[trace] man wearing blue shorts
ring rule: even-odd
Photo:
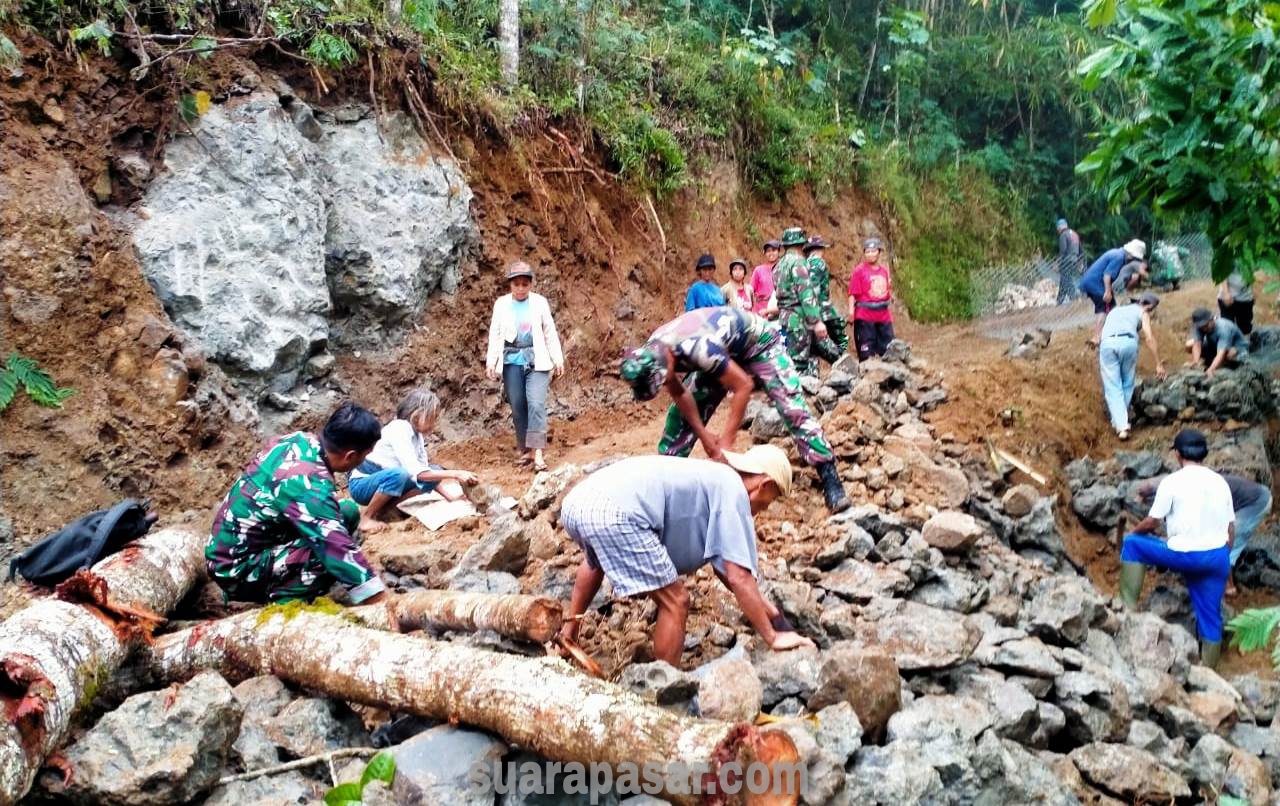
[[[1202,432],[1185,428],[1176,437],[1173,444],[1180,468],[1159,483],[1149,515],[1136,525],[1134,532],[1125,536],[1121,551],[1120,594],[1127,608],[1136,609],[1147,566],[1181,573],[1188,589],[1201,643],[1201,662],[1213,668],[1220,657],[1222,630],[1221,604],[1230,573],[1230,550],[1234,537],[1235,519],[1230,488],[1222,476],[1202,464],[1208,452],[1207,442]],[[1163,519],[1168,539],[1163,540],[1154,534]]]
[[[1134,260],[1141,261],[1145,258],[1146,246],[1142,240],[1133,239],[1123,246],[1108,250],[1098,257],[1085,272],[1078,285],[1078,289],[1093,301],[1096,318],[1095,333],[1090,343],[1095,347],[1099,344],[1104,321],[1108,312],[1114,307],[1117,289],[1116,279],[1125,265]]]

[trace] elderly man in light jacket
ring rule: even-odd
[[[536,471],[547,469],[543,452],[547,442],[546,400],[552,372],[558,377],[564,373],[564,361],[560,341],[547,299],[531,291],[534,275],[530,265],[517,261],[509,267],[506,276],[511,292],[495,300],[489,332],[486,368],[489,379],[502,378],[505,396],[511,406],[521,464],[532,462]]]

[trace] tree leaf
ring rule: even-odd
[[[396,770],[396,764],[394,756],[388,751],[383,750],[370,759],[362,774],[360,782],[362,786],[374,780],[378,780],[389,786],[393,783]]]
[[[326,806],[358,806],[362,803],[363,785],[358,782],[348,782],[332,788],[325,793],[323,800]]]
[[[1112,24],[1116,19],[1118,8],[1118,0],[1091,0],[1086,13],[1086,22],[1090,27],[1099,28]]]

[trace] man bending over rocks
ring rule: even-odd
[[[1173,444],[1180,468],[1159,483],[1149,515],[1135,526],[1134,532],[1125,536],[1121,551],[1120,594],[1127,607],[1136,609],[1147,566],[1181,573],[1188,589],[1201,641],[1201,659],[1205,666],[1214,667],[1220,657],[1222,628],[1221,604],[1230,573],[1230,547],[1234,537],[1234,515],[1230,487],[1219,474],[1201,464],[1208,452],[1207,441],[1201,432],[1185,428],[1176,436]],[[1162,519],[1166,523],[1167,541],[1154,534]]]
[[[358,468],[379,440],[381,428],[375,415],[353,403],[344,403],[329,419],[320,436],[299,431],[273,440],[244,470],[219,506],[205,553],[208,571],[228,599],[252,602],[310,600],[328,591],[335,581],[346,587],[353,603],[373,603],[385,598],[385,586],[352,539],[361,517],[354,500],[338,501],[333,474]]]
[[[762,597],[756,582],[757,560],[753,515],[765,510],[776,498],[790,493],[793,471],[783,450],[765,444],[742,454],[724,451],[726,463],[664,456],[647,456],[624,459],[587,476],[565,498],[559,518],[568,534],[586,553],[576,577],[562,637],[575,641],[581,618],[607,574],[617,596],[649,595],[657,605],[653,657],[677,666],[684,644],[690,597],[681,579],[710,561],[718,577],[734,595],[742,611],[763,640],[776,651],[814,645],[791,629],[775,606]]]

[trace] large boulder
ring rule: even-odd
[[[504,572],[514,574],[522,574],[529,559],[530,541],[527,526],[516,513],[507,513],[493,520],[488,531],[466,551],[458,563],[456,570]]]
[[[893,657],[900,669],[912,671],[926,669],[945,668],[966,660],[977,644],[978,635],[961,614],[912,602],[892,599],[876,599],[864,607],[856,629],[857,636],[863,643],[879,645]]]
[[[387,336],[384,331],[408,325],[421,312],[428,295],[438,288],[450,294],[457,289],[461,261],[475,238],[470,212],[472,192],[454,162],[432,156],[404,113],[392,113],[379,122],[367,118],[350,124],[326,126],[319,144],[320,174],[328,212],[324,249],[326,273],[336,316],[349,319],[342,329],[342,341],[353,344],[381,345]]]
[[[191,124],[191,134],[176,135],[165,147],[164,171],[151,184],[132,227],[141,267],[172,320],[199,341],[208,355],[234,379],[282,389],[290,388],[307,359],[326,345],[331,304],[325,273],[324,243],[328,215],[314,147],[299,131],[273,92],[261,91],[211,108]]]
[[[1083,776],[1092,784],[1114,795],[1130,801],[1169,801],[1174,798],[1188,797],[1192,794],[1186,782],[1172,770],[1162,764],[1151,754],[1140,749],[1120,744],[1093,743],[1078,748],[1070,753],[1071,760]]]
[[[359,717],[344,703],[331,699],[310,697],[293,700],[265,725],[267,735],[287,757],[300,758],[352,746],[368,746],[369,735]]]
[[[843,702],[852,706],[863,729],[872,737],[880,736],[891,717],[900,708],[902,683],[895,660],[880,647],[869,647],[846,641],[837,643],[824,653],[816,687],[808,701],[808,708],[816,712]]]
[[[65,779],[61,770],[50,770],[40,777],[41,786],[49,793],[71,803],[87,806],[158,806],[190,802],[216,785],[240,728],[243,712],[230,687],[217,673],[202,673],[182,686],[131,696],[118,708],[102,717],[85,735],[62,751],[70,774]]]
[[[944,552],[959,553],[971,548],[982,534],[982,528],[972,516],[958,511],[943,511],[932,516],[924,525],[922,535],[925,541],[931,546],[939,549]]]
[[[1055,576],[1046,578],[1035,585],[1030,602],[1025,611],[1032,633],[1052,642],[1062,644],[1080,644],[1087,637],[1089,629],[1105,608],[1105,602],[1090,583],[1081,578]]]
[[[486,733],[442,724],[421,733],[391,750],[397,764],[393,792],[397,802],[406,806],[480,806],[494,803],[493,791],[474,792],[469,784],[469,776],[476,765],[485,765],[491,780],[508,749],[504,743]]]

